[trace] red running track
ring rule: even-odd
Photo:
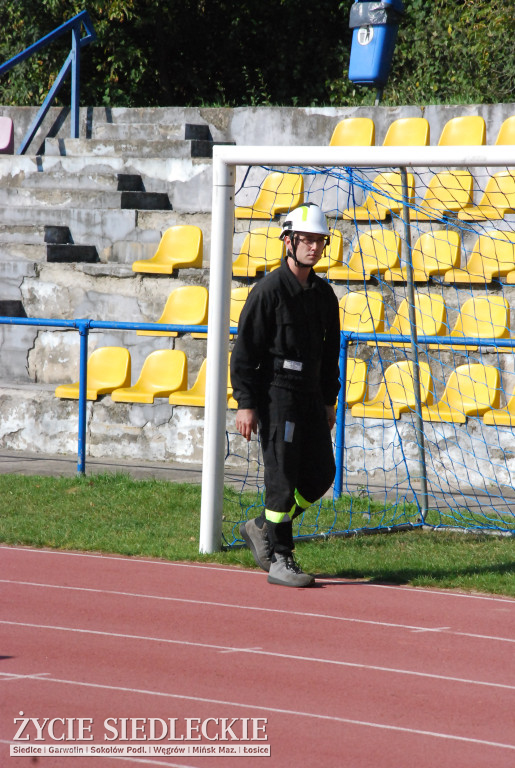
[[[101,766],[248,767],[300,768],[512,768],[515,764],[515,600],[327,579],[308,590],[269,586],[262,572],[212,565],[189,564],[0,546],[0,573],[2,604],[0,765],[9,768],[93,768]],[[21,733],[18,745],[76,745],[79,717],[85,720],[84,736],[96,744],[141,746],[150,742],[177,748],[185,745],[270,746],[270,756],[223,756],[167,754],[123,757],[8,755],[22,717],[38,718],[43,742],[34,741],[37,731],[32,721]],[[244,721],[249,729],[255,721],[261,741],[240,741]],[[156,734],[149,732],[151,718],[164,720],[167,738],[159,742],[159,720],[155,720]],[[53,741],[43,726],[44,718],[58,718],[52,735],[65,741]],[[235,722],[224,741],[223,723]],[[123,741],[123,718],[127,718],[128,740]],[[186,740],[188,717],[191,725],[191,742]],[[169,718],[177,725],[173,735]]]

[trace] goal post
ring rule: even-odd
[[[229,145],[213,147],[212,228],[210,262],[206,397],[202,477],[202,493],[199,550],[203,553],[211,553],[220,549],[222,544],[222,527],[227,401],[227,371],[229,351],[229,305],[232,275],[236,170],[238,166],[271,169],[281,168],[292,169],[301,174],[307,169],[316,169],[318,174],[330,173],[335,169],[380,169],[395,168],[405,174],[411,169],[488,168],[515,168],[515,146],[486,146],[334,147],[301,146],[297,147],[265,146],[250,147]],[[410,312],[412,329],[415,325],[414,318],[412,284],[407,280],[411,295]],[[408,242],[405,259],[410,266],[411,246]],[[409,231],[409,217],[404,221]]]

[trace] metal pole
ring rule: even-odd
[[[407,289],[409,310],[411,354],[413,366],[415,401],[415,427],[417,435],[417,442],[419,457],[421,497],[421,510],[422,522],[425,522],[428,508],[427,471],[425,455],[424,432],[421,408],[420,372],[418,354],[418,344],[416,323],[415,296],[413,273],[411,241],[411,230],[409,216],[409,203],[406,167],[401,167],[403,205],[402,212],[404,226],[403,257],[406,263],[407,275]]]
[[[72,28],[72,52],[71,83],[71,138],[79,138],[79,115],[80,91],[80,24]]]
[[[77,471],[81,474],[85,474],[86,445],[86,428],[87,406],[87,370],[88,348],[89,321],[85,320],[78,320],[77,325],[80,335],[80,360],[79,383],[78,446],[78,460]]]
[[[339,363],[341,385],[338,399],[336,429],[336,438],[335,453],[336,469],[333,494],[334,498],[338,498],[342,495],[343,487],[344,454],[345,442],[345,429],[346,395],[347,365],[349,339],[345,334],[341,333],[341,341]]]
[[[213,161],[212,231],[210,271],[206,387],[201,510],[199,545],[200,552],[209,553],[220,550],[222,541],[222,520],[224,481],[225,440],[227,401],[229,337],[229,312],[232,269],[232,259],[234,220],[235,167],[226,164],[217,157],[215,147]]]

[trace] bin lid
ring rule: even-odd
[[[351,6],[349,20],[349,27],[352,29],[363,26],[379,26],[399,24],[401,18],[404,13],[404,7],[401,0],[358,0]]]

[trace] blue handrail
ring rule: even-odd
[[[96,39],[96,34],[89,13],[84,10],[0,66],[0,77],[15,66],[71,30],[72,36],[72,43],[70,52],[54,83],[17,151],[18,154],[24,154],[37,131],[57,94],[71,67],[71,138],[79,138],[80,69],[80,49]],[[84,27],[86,34],[80,37],[82,26]]]
[[[78,445],[77,472],[85,475],[86,461],[87,372],[89,330],[126,330],[133,331],[144,330],[175,331],[183,333],[208,332],[208,325],[190,325],[113,321],[101,321],[86,319],[62,320],[0,316],[0,326],[5,325],[64,328],[74,329],[78,331],[80,336],[80,352],[78,418]],[[334,486],[334,497],[337,498],[343,494],[343,486],[345,438],[345,421],[346,375],[348,344],[352,341],[356,342],[379,341],[385,342],[408,343],[412,340],[408,334],[341,332],[340,334],[341,343],[340,366],[340,381],[341,387],[338,399],[338,415],[335,452],[336,470]],[[476,345],[490,347],[515,348],[515,338],[503,339],[479,339],[475,337],[420,336],[417,342],[421,344],[434,344],[458,346]],[[239,328],[231,326],[228,331],[232,334],[237,334]]]

